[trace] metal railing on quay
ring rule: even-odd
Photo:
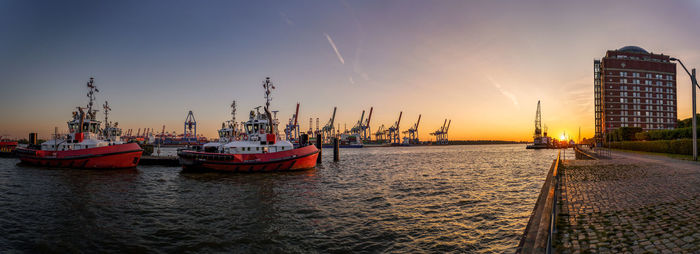
[[[547,244],[547,249],[546,253],[551,254],[554,250],[553,246],[554,242],[553,236],[556,232],[556,219],[557,211],[556,213],[557,203],[557,191],[559,183],[559,173],[558,171],[561,160],[560,159],[561,155],[561,151],[559,151],[553,170],[552,176],[553,183],[550,187],[550,193],[552,193],[552,205],[550,221],[549,234]]]

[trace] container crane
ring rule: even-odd
[[[191,141],[195,143],[197,142],[197,129],[196,125],[197,125],[195,118],[192,111],[190,110],[187,115],[184,124],[184,128],[183,139],[186,139],[188,144]],[[192,140],[189,139],[192,138]]]
[[[298,140],[299,136],[299,130],[300,128],[298,124],[298,120],[299,108],[300,104],[298,103],[297,102],[296,107],[295,114],[292,115],[292,119],[291,117],[288,124],[287,124],[284,132],[285,132],[286,139],[291,142],[294,142]]]
[[[361,116],[361,117],[356,123],[350,130],[350,133],[355,134],[359,136],[361,133],[363,128],[364,120],[365,110],[363,110]]]
[[[371,141],[371,134],[370,121],[372,116],[373,108],[372,106],[370,109],[370,111],[368,117],[366,121],[362,126],[362,137],[363,141]]]
[[[419,116],[417,122],[411,127],[407,130],[402,133],[407,134],[408,142],[410,144],[414,144],[419,143],[418,132],[418,127],[421,119],[421,115],[419,113]]]
[[[451,120],[445,119],[445,123],[444,121],[442,128],[441,126],[439,129],[432,133],[429,134],[435,136],[436,136],[436,144],[448,144],[448,135],[447,135],[451,122]]]
[[[398,144],[401,142],[400,139],[400,132],[399,130],[401,118],[402,117],[402,113],[401,111],[398,120],[390,127],[386,130],[390,143]]]
[[[338,107],[334,107],[333,113],[332,116],[326,125],[322,127],[320,131],[321,131],[322,134],[324,139],[326,139],[330,140],[330,139],[334,134],[335,127],[334,126],[334,122],[336,114],[337,108]]]
[[[374,133],[375,137],[375,140],[378,142],[387,140],[386,139],[386,133],[385,126],[382,124],[378,129],[376,133]]]

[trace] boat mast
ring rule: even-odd
[[[112,110],[111,109],[108,104],[108,101],[104,101],[106,102],[103,104],[104,113],[105,117],[105,129],[109,127],[108,116],[108,112]]]
[[[108,104],[108,101],[104,101],[106,102],[103,104],[104,113],[105,117],[105,123],[104,134],[109,140],[111,134],[109,129],[110,125],[108,121],[108,116],[109,112],[111,109]]]
[[[93,110],[92,107],[94,103],[95,97],[95,93],[99,91],[95,85],[94,84],[94,78],[90,76],[90,80],[87,82],[87,86],[89,89],[89,93],[88,91],[87,95],[89,99],[89,102],[87,106],[87,113],[90,118],[90,120],[95,120],[95,115],[97,110]]]
[[[272,134],[274,133],[274,129],[273,125],[274,125],[271,113],[269,109],[270,105],[270,102],[272,98],[270,94],[272,89],[275,89],[275,87],[268,76],[265,80],[263,83],[263,86],[265,90],[265,95],[266,103],[264,109],[265,112],[267,116],[269,124],[268,123],[269,129],[269,133]]]
[[[235,137],[236,135],[236,125],[237,127],[236,118],[236,102],[234,99],[231,105],[232,112],[231,110],[231,113],[232,117],[231,124],[230,128],[232,129],[232,136]]]

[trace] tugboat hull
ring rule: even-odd
[[[190,150],[182,150],[177,153],[184,171],[214,171],[237,172],[262,172],[285,171],[294,171],[315,168],[318,155],[318,149],[312,145],[291,150],[272,153],[252,154],[230,154],[199,152]]]
[[[30,165],[50,167],[75,168],[88,169],[109,169],[132,168],[137,166],[143,151],[136,143],[128,143],[101,147],[64,151],[55,151],[37,150],[25,148],[17,148],[16,153],[19,157],[22,163]]]

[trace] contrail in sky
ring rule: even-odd
[[[331,37],[326,33],[324,33],[324,34],[328,41],[331,46],[335,52],[338,58],[342,65],[343,63],[344,65],[344,60],[342,56],[336,46]]]
[[[509,91],[504,89],[500,84],[491,77],[487,75],[487,79],[491,82],[494,87],[498,89],[501,94],[508,98],[513,102],[514,106],[519,109],[519,104],[517,98],[514,94]]]

